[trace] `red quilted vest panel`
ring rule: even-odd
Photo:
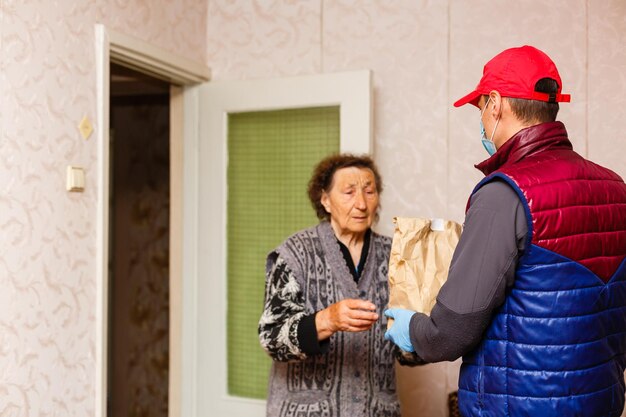
[[[559,254],[582,264],[607,283],[626,256],[626,185],[617,174],[583,158],[573,151],[564,126],[559,121],[534,126],[521,131],[503,145],[495,155],[477,166],[487,175],[501,173],[513,180],[525,196],[533,220],[528,230],[532,235],[531,243]]]

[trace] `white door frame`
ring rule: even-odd
[[[216,81],[191,88],[198,93],[200,118],[199,132],[195,135],[198,158],[196,162],[198,200],[193,203],[202,215],[198,217],[196,213],[184,213],[197,219],[197,229],[188,232],[197,234],[193,238],[197,245],[198,254],[185,254],[185,266],[194,265],[195,270],[185,277],[197,299],[189,301],[195,305],[188,319],[194,342],[184,339],[198,350],[192,353],[196,366],[193,370],[195,384],[189,387],[192,407],[185,415],[194,416],[217,415],[226,417],[235,416],[260,417],[265,415],[265,401],[230,396],[227,391],[227,308],[226,233],[228,141],[228,113],[328,106],[340,106],[340,151],[358,154],[372,153],[372,95],[371,74],[369,70],[311,75],[263,80]],[[201,396],[195,393],[199,386],[203,391]]]
[[[186,381],[181,376],[194,368],[184,357],[193,346],[185,346],[182,342],[185,326],[184,319],[185,298],[189,296],[182,278],[186,273],[184,265],[183,234],[189,228],[183,211],[194,210],[193,203],[188,202],[189,189],[193,190],[194,178],[198,174],[191,171],[198,165],[185,163],[191,155],[183,137],[188,133],[182,124],[189,122],[193,126],[198,124],[197,113],[185,105],[194,103],[188,97],[193,91],[185,87],[208,81],[211,74],[207,66],[166,51],[145,42],[108,29],[103,24],[96,24],[95,31],[97,102],[96,130],[98,145],[96,272],[96,350],[95,417],[107,417],[108,280],[109,210],[109,116],[110,96],[109,92],[110,64],[116,63],[164,80],[172,84],[170,104],[171,121],[170,136],[171,149],[170,176],[172,184],[170,223],[170,354],[169,377],[169,416],[182,416]]]

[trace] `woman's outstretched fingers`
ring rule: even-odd
[[[323,340],[338,331],[347,331],[356,332],[369,330],[379,317],[374,304],[368,301],[355,299],[346,299],[331,305],[316,315],[316,323],[318,334],[318,339]]]

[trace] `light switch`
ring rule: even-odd
[[[67,172],[66,189],[71,192],[83,192],[85,184],[84,170],[82,167],[72,166],[67,166]]]
[[[89,137],[93,131],[93,128],[91,122],[85,115],[79,124],[78,127],[81,134],[85,140],[89,138]]]

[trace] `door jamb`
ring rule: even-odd
[[[193,126],[197,121],[198,113],[189,107],[186,112],[184,103],[189,102],[188,97],[195,90],[184,88],[210,80],[211,70],[205,65],[174,54],[143,41],[114,31],[101,24],[95,24],[97,102],[96,129],[98,141],[96,247],[96,309],[95,320],[96,328],[95,417],[107,417],[108,276],[109,180],[109,116],[110,94],[109,88],[110,64],[117,63],[171,83],[170,110],[170,181],[173,186],[183,187],[187,181],[195,182],[191,168],[197,166],[187,167],[185,163],[189,146],[184,143],[184,126]],[[187,192],[182,188],[170,194],[170,349],[168,411],[169,416],[178,417],[182,415],[183,401],[183,349],[193,348],[183,346],[183,309],[187,309],[183,300],[183,231],[190,229],[183,221],[183,212],[191,209],[182,205]],[[193,244],[188,238],[184,242]]]

